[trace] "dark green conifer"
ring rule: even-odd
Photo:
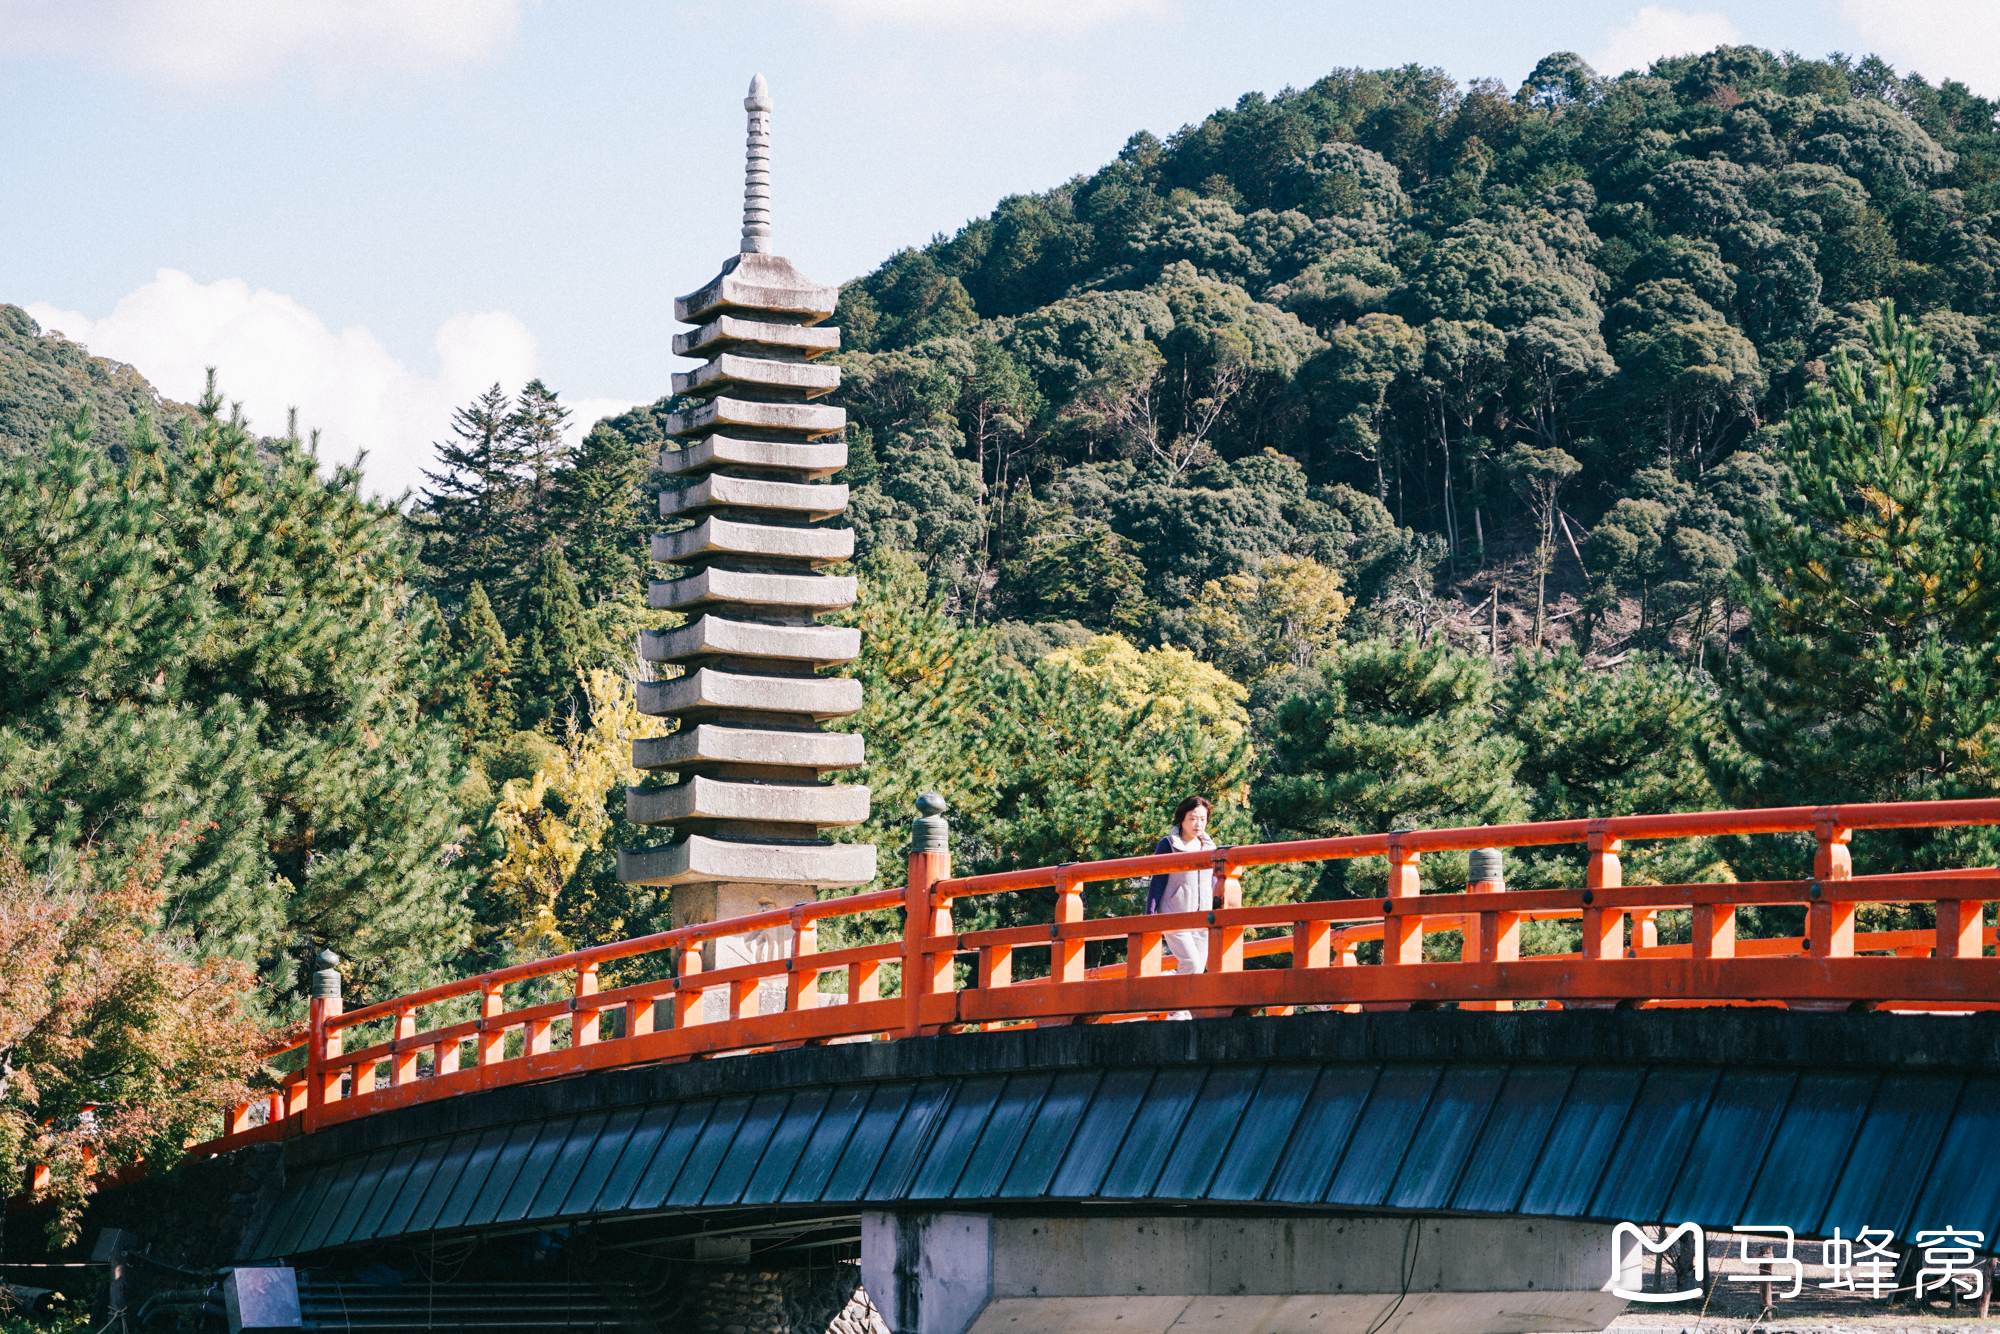
[[[515,706],[511,651],[482,584],[474,582],[456,621],[452,625],[448,644],[452,663],[446,705],[465,750],[470,754],[514,730]]]
[[[550,507],[551,524],[565,535],[564,557],[588,606],[609,600],[643,608],[651,570],[648,546],[649,535],[658,525],[657,486],[648,487],[656,448],[639,432],[618,429],[636,414],[597,423],[557,475]]]
[[[497,383],[469,405],[454,412],[451,423],[455,440],[434,445],[442,469],[423,472],[429,485],[415,505],[412,519],[424,536],[425,560],[433,573],[433,584],[450,602],[464,596],[474,582],[502,589],[514,588],[526,494],[520,474],[524,461],[516,417],[501,386]]]
[[[543,551],[521,600],[511,647],[520,727],[552,729],[573,711],[580,713],[584,707],[579,674],[601,657],[595,623],[586,611],[560,548]]]
[[[1495,728],[1492,707],[1495,680],[1485,659],[1441,645],[1421,646],[1412,641],[1373,640],[1348,646],[1323,661],[1319,689],[1294,695],[1278,706],[1269,725],[1269,765],[1251,789],[1257,817],[1281,835],[1316,837],[1509,822],[1523,818],[1527,808],[1513,777],[1523,751],[1519,742]],[[1443,886],[1451,882],[1446,859],[1426,859],[1425,881]],[[1352,883],[1351,863],[1334,863],[1333,883]],[[1382,874],[1377,861],[1361,869],[1371,882]]]
[[[1723,717],[1744,755],[1712,757],[1720,788],[1733,804],[1752,806],[1988,796],[2000,789],[1993,739],[2000,730],[2000,582],[1993,575],[1993,553],[2000,548],[2000,389],[1989,367],[1963,408],[1928,409],[1938,365],[1927,338],[1884,303],[1872,332],[1873,356],[1865,367],[1838,357],[1828,379],[1788,421],[1785,442],[1786,477],[1775,505],[1748,524],[1752,557],[1738,586],[1752,621]],[[1899,855],[1882,846],[1869,870],[1888,870]]]

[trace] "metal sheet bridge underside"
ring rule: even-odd
[[[450,1233],[495,1233],[591,1220],[851,1217],[868,1208],[1197,1204],[1222,1208],[1443,1212],[1793,1227],[1803,1236],[1868,1227],[2000,1229],[2000,1019],[1705,1011],[1490,1015],[1412,1013],[1046,1029],[831,1047],[599,1074],[409,1108],[303,1137],[287,1145],[287,1185],[251,1249],[266,1259]]]

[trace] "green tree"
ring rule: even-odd
[[[1134,710],[1127,705],[1128,682],[1046,662],[1036,668],[1005,676],[997,726],[985,739],[999,774],[990,813],[968,830],[978,839],[972,864],[981,871],[1147,854],[1165,830],[1175,805],[1188,794],[1208,795],[1222,804],[1213,827],[1218,842],[1247,841],[1251,831],[1241,812],[1241,795],[1253,769],[1248,734],[1218,727],[1195,699],[1177,704],[1163,695]],[[1141,911],[1131,885],[1095,890],[1093,914],[1116,915]],[[1007,916],[1006,921],[1045,920],[1038,898],[1027,916]]]
[[[1523,818],[1527,805],[1513,777],[1524,747],[1493,724],[1494,678],[1486,660],[1444,646],[1379,640],[1345,646],[1322,662],[1316,688],[1290,696],[1277,707],[1268,725],[1269,763],[1251,790],[1257,819],[1281,836],[1316,837],[1385,832],[1394,829],[1505,823]],[[1353,888],[1381,884],[1381,866],[1334,863],[1326,886]],[[1442,888],[1452,881],[1438,869],[1453,862],[1438,858],[1425,877]]]
[[[435,585],[457,599],[475,582],[503,589],[512,587],[525,494],[518,472],[524,461],[507,395],[497,383],[469,405],[454,411],[451,421],[454,440],[433,445],[442,467],[439,472],[423,471],[430,487],[418,499],[413,517],[423,535],[426,563],[434,573]]]
[[[92,445],[84,422],[56,434],[41,457],[22,457],[0,472],[0,830],[32,865],[91,849],[101,878],[114,881],[183,827],[193,836],[163,853],[163,916],[208,951],[254,960],[282,994],[304,980],[312,954],[328,944],[355,963],[349,975],[360,994],[424,980],[465,938],[451,734],[423,705],[434,696],[441,632],[415,599],[414,562],[393,506],[367,501],[352,467],[325,473],[296,437],[257,445],[212,389],[172,446],[141,429],[120,464]]]
[[[1712,738],[1720,727],[1718,692],[1707,678],[1670,663],[1636,656],[1615,671],[1592,670],[1573,650],[1566,648],[1544,659],[1520,654],[1500,683],[1497,700],[1499,726],[1522,746],[1516,777],[1536,821],[1713,809],[1719,800],[1696,748],[1697,738]],[[1713,878],[1722,868],[1711,840],[1692,839],[1628,845],[1624,857],[1627,883],[1681,883]],[[1570,847],[1516,854],[1541,869],[1524,880],[1581,884],[1582,850]]]
[[[471,754],[514,730],[516,710],[512,664],[508,642],[482,585],[473,583],[457,619],[452,623],[448,643],[452,664],[444,694],[445,711],[454,722],[462,747]]]
[[[641,431],[620,428],[635,413],[597,423],[575,450],[566,455],[555,476],[549,506],[549,523],[561,536],[565,558],[587,606],[612,601],[636,609],[645,607],[650,572],[649,535],[658,526],[657,487],[649,486],[657,448]]]
[[[540,379],[533,379],[521,390],[507,424],[518,455],[523,529],[519,535],[518,565],[524,567],[528,556],[544,548],[552,538],[554,509],[567,452],[561,436],[572,413]]]
[[[1514,486],[1528,504],[1536,522],[1538,539],[1535,555],[1537,590],[1533,629],[1533,644],[1538,653],[1542,647],[1545,624],[1547,576],[1552,572],[1555,552],[1554,532],[1558,498],[1561,488],[1581,470],[1581,464],[1560,448],[1537,449],[1518,443],[1502,458],[1502,464]]]
[[[1995,434],[2000,427],[2000,390],[1989,368],[1962,409],[1929,410],[1938,364],[1927,339],[1883,303],[1867,367],[1838,356],[1827,380],[1786,422],[1784,457],[1788,470],[1775,504],[1748,524],[1752,557],[1738,591],[1751,613],[1750,637],[1733,675],[1724,717],[1742,755],[1713,755],[1719,789],[1739,806],[1991,795],[2000,785],[1993,758],[2000,735],[2000,591],[1990,567],[2000,532]],[[1920,856],[1917,844],[1945,847],[1991,841],[1984,834],[1885,839],[1872,870]]]
[[[565,719],[587,708],[581,689],[581,674],[603,657],[598,627],[585,608],[560,547],[543,551],[521,599],[511,649],[518,721],[524,727],[551,731],[561,726]]]
[[[854,626],[862,632],[861,654],[853,663],[826,669],[826,674],[852,677],[863,683],[863,712],[831,726],[864,734],[868,743],[865,765],[850,778],[871,788],[871,820],[852,836],[877,843],[887,857],[905,836],[915,797],[931,789],[943,793],[962,816],[975,817],[986,808],[997,775],[993,755],[965,740],[991,726],[998,679],[991,632],[958,624],[932,594],[921,568],[909,554],[880,548],[854,563],[861,591],[854,607],[826,618],[828,623]]]

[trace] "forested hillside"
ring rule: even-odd
[[[165,427],[192,415],[193,408],[163,399],[146,379],[131,366],[88,354],[84,348],[60,336],[60,331],[45,331],[19,306],[0,304],[0,458],[41,448],[55,427],[72,421],[79,409],[89,408],[108,447],[117,449],[143,413]]]
[[[953,236],[893,257],[845,293],[847,404],[858,423],[855,517],[864,541],[912,550],[965,615],[983,621],[1069,619],[1226,656],[1213,624],[1272,558],[1310,558],[1339,573],[1360,624],[1484,646],[1495,619],[1503,642],[1664,649],[1701,661],[1744,619],[1726,577],[1745,550],[1743,518],[1771,494],[1774,429],[1842,349],[1863,349],[1872,302],[1890,296],[1933,340],[1943,400],[1961,401],[2000,332],[1999,147],[1993,103],[1885,66],[1726,48],[1611,81],[1570,54],[1549,56],[1519,90],[1422,69],[1337,71],[1307,88],[1255,94],[1162,140],[1140,132],[1107,167],[1040,195],[1012,197]],[[1566,595],[1560,624],[1537,614],[1542,574]],[[1498,585],[1499,613],[1471,614]]]

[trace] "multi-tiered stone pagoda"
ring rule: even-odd
[[[683,627],[642,636],[641,657],[680,666],[682,675],[639,686],[640,710],[678,719],[678,731],[634,744],[634,767],[676,775],[673,786],[628,790],[627,817],[639,824],[671,827],[677,838],[665,846],[618,855],[623,881],[672,887],[672,918],[677,927],[813,900],[825,888],[852,888],[874,879],[874,846],[826,843],[822,831],[863,822],[870,811],[866,787],[822,784],[822,776],[862,764],[862,737],[819,730],[819,723],[857,713],[863,697],[859,682],[815,674],[858,655],[859,631],[817,624],[820,615],[852,604],[856,580],[818,572],[852,555],[853,531],[814,525],[845,510],[848,488],[827,481],[846,463],[845,410],[812,402],[839,386],[840,369],[816,361],[839,346],[839,331],[820,324],[835,311],[838,290],[807,279],[771,250],[769,166],[771,98],[761,74],[750,85],[744,220],[740,251],[707,286],[675,302],[675,317],[696,327],[673,338],[674,352],[706,363],[673,379],[674,392],[700,402],[668,419],[667,432],[685,443],[663,461],[681,488],[660,494],[661,517],[692,523],[652,538],[652,557],[674,568],[671,577],[651,584],[651,606],[687,615]],[[782,932],[765,941],[729,940],[704,963],[711,970],[782,953]]]

